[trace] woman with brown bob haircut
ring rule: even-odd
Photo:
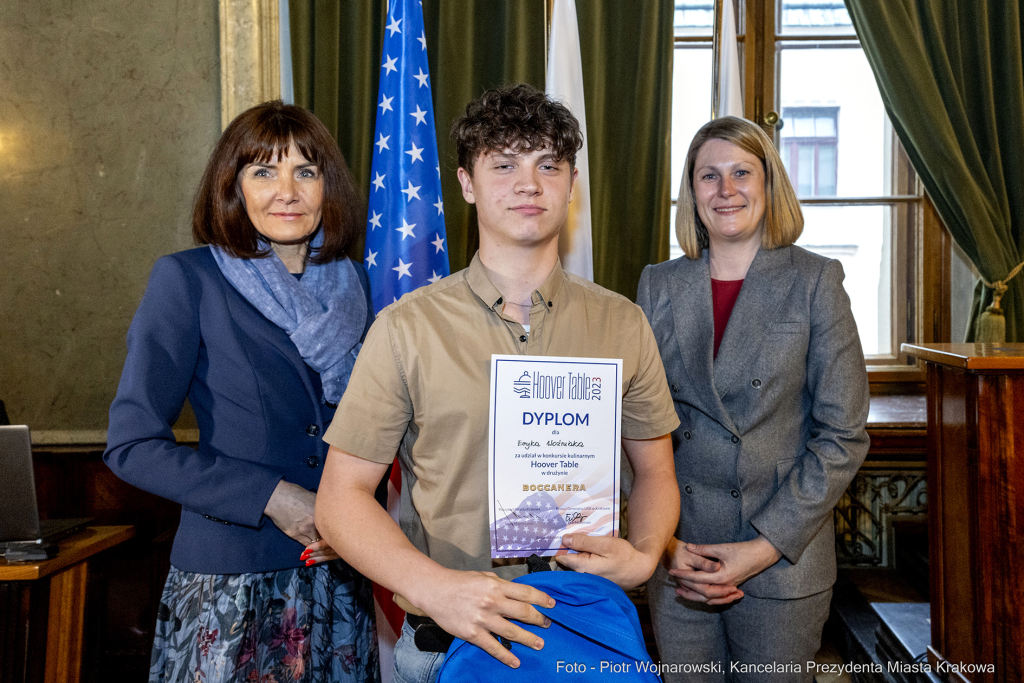
[[[652,622],[663,662],[719,662],[722,671],[699,679],[728,681],[732,671],[760,671],[771,662],[807,662],[818,650],[836,573],[832,510],[867,454],[868,377],[840,263],[793,245],[804,227],[800,206],[773,142],[755,123],[726,116],[702,126],[690,146],[681,183],[676,230],[686,256],[644,269],[637,298],[655,333],[680,422],[673,439],[681,508],[676,534],[666,552],[665,563],[648,582]],[[810,681],[811,675],[797,670],[771,673],[771,681]],[[665,672],[665,681],[695,680]]]
[[[299,153],[318,168],[323,179],[322,218],[324,241],[311,258],[314,263],[326,263],[344,257],[349,246],[357,239],[365,212],[346,163],[337,145],[323,124],[310,111],[273,100],[241,113],[225,130],[212,155],[197,192],[193,214],[193,235],[197,244],[217,245],[237,258],[259,258],[267,255],[269,245],[261,239],[256,227],[247,215],[245,202],[239,190],[239,174],[247,164],[266,162],[279,152],[287,155],[293,143]]]
[[[343,157],[323,124],[303,109],[274,100],[241,113],[224,132],[207,165],[194,203],[193,235],[201,247],[159,258],[128,333],[128,352],[117,395],[111,407],[106,462],[117,475],[135,486],[180,503],[182,512],[171,555],[171,565],[157,614],[150,678],[154,682],[279,680],[377,682],[379,674],[371,585],[334,553],[315,528],[314,509],[327,446],[318,436],[331,421],[372,318],[366,272],[344,255],[361,227],[362,207]],[[172,428],[188,399],[200,428],[197,448],[176,444]]]

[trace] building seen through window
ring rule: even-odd
[[[803,197],[816,196],[836,196],[838,107],[785,107],[783,111],[785,126],[782,132],[782,145],[780,152],[787,171],[799,196]]]
[[[675,7],[674,23],[676,35],[700,35],[706,33],[710,39],[714,18],[714,0],[677,0]]]
[[[782,0],[780,24],[783,33],[795,33],[806,32],[818,34],[824,28],[830,33],[855,34],[847,8],[842,0]]]

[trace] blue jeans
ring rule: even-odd
[[[393,679],[394,683],[432,683],[436,681],[446,653],[421,652],[416,646],[414,640],[414,631],[407,621],[404,620],[400,637],[395,646],[394,651],[395,670]]]

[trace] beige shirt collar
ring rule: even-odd
[[[466,280],[474,294],[489,308],[493,310],[500,310],[503,295],[490,280],[480,258],[478,251],[474,256],[467,270]],[[531,295],[532,304],[544,303],[547,310],[553,306],[560,291],[565,277],[559,258],[551,272],[542,284]]]

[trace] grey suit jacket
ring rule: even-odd
[[[648,317],[657,340],[681,425],[673,434],[676,470],[682,499],[677,538],[701,544],[746,541],[763,534],[784,556],[777,564],[743,584],[744,591],[756,597],[797,598],[826,590],[834,583],[836,567],[832,510],[866,457],[869,442],[865,427],[869,404],[867,376],[861,346],[843,281],[841,264],[795,246],[758,252],[749,270],[724,333],[717,359],[713,359],[713,314],[708,252],[695,261],[685,257],[645,268],[640,281],[637,302]]]

